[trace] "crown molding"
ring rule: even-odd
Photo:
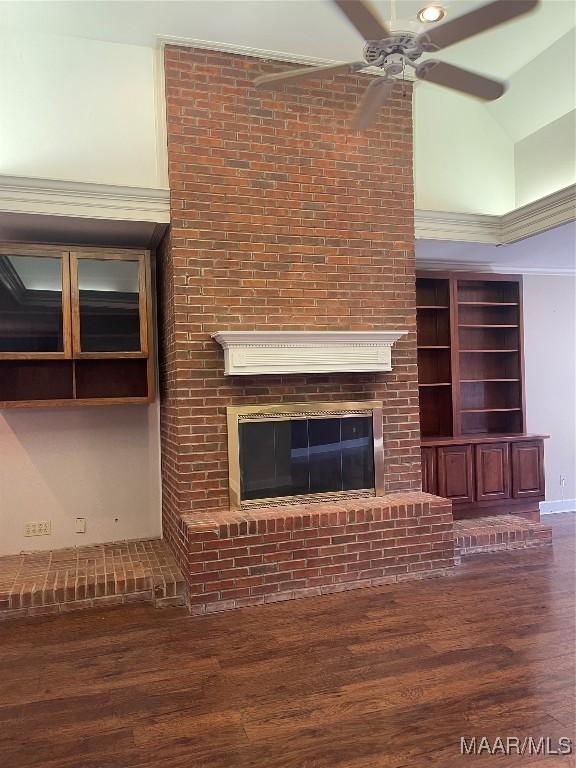
[[[572,185],[511,211],[502,217],[502,227],[504,235],[503,243],[513,243],[535,234],[539,233],[576,219],[576,185]]]
[[[450,240],[483,244],[502,245],[513,243],[569,222],[576,220],[576,185],[572,185],[500,216],[435,211],[419,209],[415,211],[415,231],[417,239]]]
[[[157,47],[163,48],[167,45],[196,48],[252,57],[261,59],[300,64],[317,65],[336,63],[334,60],[314,57],[304,55],[252,47],[243,45],[168,35],[161,35],[156,38]]]
[[[496,263],[488,264],[484,262],[437,260],[419,259],[416,264],[417,268],[424,270],[457,271],[522,275],[567,276],[572,277],[576,275],[576,268],[528,267],[516,264],[507,265],[507,264]]]
[[[156,46],[161,49],[168,45],[195,48],[251,57],[269,61],[273,61],[312,66],[347,63],[341,60],[313,57],[302,54],[258,48],[243,45],[168,35],[156,36]],[[380,68],[367,65],[356,74],[367,74],[375,76],[384,76]],[[412,81],[416,80],[411,69],[406,68],[403,79]],[[397,78],[399,82],[403,78]]]
[[[170,194],[168,189],[128,187],[25,177],[0,176],[0,212],[60,216],[129,221],[153,222],[163,224],[170,223]]]
[[[447,212],[416,209],[415,214],[415,233],[417,239],[450,240],[497,245],[501,244],[501,217],[497,216]]]

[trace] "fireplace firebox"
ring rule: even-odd
[[[331,498],[383,495],[383,447],[381,402],[369,402],[295,404],[237,407],[227,408],[230,505],[232,509],[273,504],[299,503],[303,501],[324,501]]]

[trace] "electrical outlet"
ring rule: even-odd
[[[82,534],[86,533],[86,519],[84,518],[76,518],[76,524],[75,529],[76,533],[78,533]]]
[[[566,476],[562,475],[560,475],[560,480],[559,478],[560,485],[561,487],[565,487],[567,482],[567,480]]]
[[[43,521],[32,521],[24,524],[24,536],[30,537],[31,536],[36,536],[51,535],[51,522],[47,520]]]

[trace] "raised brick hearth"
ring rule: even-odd
[[[427,494],[414,493],[328,503],[271,507],[243,512],[209,512],[182,516],[180,531],[187,554],[187,574],[191,612],[198,614],[280,601],[445,574],[454,567],[454,534],[450,502]]]

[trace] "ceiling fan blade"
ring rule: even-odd
[[[424,51],[435,51],[444,49],[451,45],[469,38],[531,11],[539,4],[539,0],[495,0],[468,13],[447,21],[418,36],[417,41],[422,47]]]
[[[388,37],[390,34],[389,30],[377,11],[368,0],[332,0],[358,31],[367,40],[379,40]]]
[[[346,73],[355,72],[369,65],[364,61],[362,62],[355,62],[323,65],[311,67],[304,67],[271,74],[263,75],[256,78],[253,83],[257,87],[267,87],[298,81],[328,77],[342,73]]]
[[[370,83],[363,95],[359,103],[351,122],[353,130],[362,130],[367,128],[374,123],[380,109],[386,101],[390,98],[395,81],[386,79],[382,77],[378,77]]]
[[[505,83],[485,77],[481,75],[441,61],[430,59],[416,66],[415,73],[419,79],[435,83],[487,101],[493,101],[502,96],[507,87]]]

